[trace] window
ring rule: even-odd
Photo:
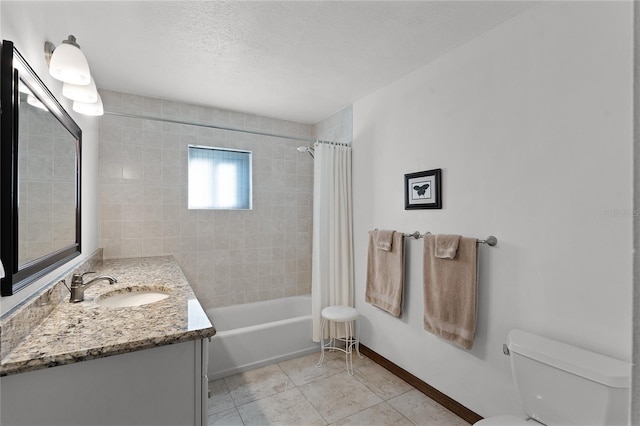
[[[252,209],[252,182],[251,167],[252,155],[250,151],[244,151],[198,146],[188,146],[188,209]]]

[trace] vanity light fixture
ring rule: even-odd
[[[89,64],[80,49],[80,45],[76,41],[76,37],[70,34],[68,39],[62,41],[57,47],[52,43],[47,41],[44,45],[44,55],[49,65],[49,74],[57,80],[63,81],[66,83],[85,85],[91,83],[91,73],[89,70]]]
[[[67,98],[76,101],[86,103],[93,103],[97,102],[98,98],[98,94],[96,86],[92,76],[90,79],[90,84],[86,85],[78,85],[65,82],[62,89],[62,94]]]
[[[97,101],[92,103],[88,103],[76,101],[73,102],[73,110],[81,114],[93,116],[102,116],[104,113],[103,103],[99,94],[97,94]]]
[[[49,67],[49,72],[51,76],[63,82],[62,94],[67,98],[73,100],[73,110],[84,115],[99,116],[104,115],[103,103],[98,93],[94,79],[90,74],[89,65],[76,40],[75,36],[69,35],[67,40],[65,40],[57,47],[48,41],[44,44],[45,58]]]

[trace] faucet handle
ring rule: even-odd
[[[75,283],[75,285],[82,285],[83,283],[84,276],[88,274],[93,274],[96,272],[92,271],[90,271],[80,274],[73,274],[72,277],[72,287]]]

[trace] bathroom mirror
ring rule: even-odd
[[[5,270],[5,275],[0,284],[2,296],[11,295],[36,279],[80,254],[80,168],[81,130],[10,41],[3,41],[0,68],[1,73],[0,90],[1,113],[0,178],[0,257]]]

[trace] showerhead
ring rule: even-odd
[[[298,147],[297,148],[298,152],[302,153],[307,152],[309,153],[312,158],[314,158],[314,149],[310,147],[302,146]]]

